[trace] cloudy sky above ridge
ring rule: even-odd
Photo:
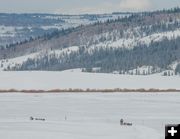
[[[96,13],[108,13],[115,12],[120,11],[118,12],[127,11],[145,11],[169,8],[180,6],[180,0],[0,0],[0,12],[3,13],[50,13],[71,14],[75,14]]]

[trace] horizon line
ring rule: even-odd
[[[30,14],[28,15],[32,14],[51,15],[57,15],[70,16],[85,15],[101,15],[116,14],[128,14],[139,13],[154,12],[164,11],[165,9],[165,11],[170,10],[172,10],[176,8],[180,8],[179,6],[175,6],[177,7],[167,8],[158,9],[154,10],[156,9],[152,10],[148,10],[146,11],[147,10],[137,11],[116,11],[112,12],[96,13],[86,13],[74,14],[68,13],[70,14],[66,13],[55,13],[51,12],[53,13],[49,12],[50,13],[42,12],[0,12],[0,14],[20,14],[18,15],[26,14]]]

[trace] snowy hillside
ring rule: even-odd
[[[178,29],[174,31],[170,31],[159,33],[153,33],[155,34],[145,36],[141,38],[142,37],[136,37],[138,38],[133,37],[132,39],[127,39],[125,38],[114,41],[110,40],[112,41],[99,42],[98,44],[92,45],[91,45],[85,49],[86,52],[90,54],[92,54],[98,50],[101,49],[115,49],[115,50],[120,48],[133,49],[133,48],[138,46],[139,45],[145,45],[149,46],[151,43],[152,42],[158,42],[156,43],[163,41],[163,39],[166,39],[171,40],[180,37],[180,30]],[[54,57],[63,59],[64,56],[62,55],[69,55],[72,53],[77,52],[78,54],[79,49],[83,46],[68,46],[70,47],[52,50],[47,49],[37,52],[22,56],[16,57],[17,58],[4,59],[0,60],[0,66],[1,64],[0,70],[7,70],[12,69],[15,67],[21,67],[23,63],[25,63],[30,59],[37,61],[37,60],[42,58],[46,56],[50,59],[54,56]],[[142,67],[150,67],[151,69],[149,72],[146,68],[145,71],[140,69],[138,73],[143,74],[143,72],[148,72],[150,73],[149,74],[153,73],[153,66],[148,66],[148,63],[147,66],[146,65],[140,66]],[[175,73],[175,71],[178,64],[176,61],[171,61],[173,62],[169,64],[170,69],[174,71],[174,75]],[[129,71],[126,71],[126,73],[131,73],[135,74],[137,69],[138,68],[134,69],[130,69]],[[158,67],[156,67],[156,71],[160,71],[162,70]],[[111,36],[107,34],[106,34],[106,36]]]
[[[92,94],[82,94],[79,93],[75,94],[0,94],[0,137],[3,139],[75,139],[121,139],[164,139],[165,137],[164,133],[165,125],[168,124],[180,123],[179,114],[180,116],[180,97],[178,93],[152,94],[137,93],[99,94],[94,93]],[[124,119],[124,122],[128,122],[134,124],[131,126],[120,126],[120,119]],[[31,120],[30,117],[44,118],[46,121],[41,121]]]
[[[112,73],[138,75],[149,75],[159,73],[161,73],[165,76],[180,75],[180,63],[179,65],[180,57],[180,8],[177,8],[169,10],[140,13],[132,13],[128,15],[120,13],[116,14],[90,15],[70,15],[72,16],[64,15],[41,15],[33,20],[33,23],[27,19],[28,23],[34,24],[34,20],[42,20],[37,24],[41,27],[42,21],[44,21],[43,29],[51,28],[46,20],[49,20],[53,22],[61,22],[60,23],[64,29],[60,30],[55,30],[40,37],[30,39],[24,42],[20,42],[3,47],[1,47],[0,56],[0,70],[27,71],[31,70],[56,71],[62,71],[70,69],[81,68],[85,72],[94,72],[93,68],[99,68],[95,72],[106,73]],[[66,23],[74,25],[71,26],[75,28],[63,27],[63,24],[68,25]],[[7,28],[10,30],[13,28]]]
[[[23,63],[30,59],[32,59],[36,60],[40,59],[46,55],[49,57],[56,56],[54,57],[59,57],[63,58],[63,55],[66,54],[68,55],[69,54],[73,52],[74,52],[78,51],[79,47],[77,46],[73,46],[71,47],[70,47],[59,50],[46,51],[46,50],[34,53],[27,55],[22,56],[10,59],[6,59],[0,60],[0,66],[1,64],[0,71],[2,71],[7,70],[12,68],[16,66],[17,67],[23,66],[22,65]]]
[[[88,48],[91,50],[91,49],[100,48],[105,48],[103,47],[108,48],[106,47],[111,48],[124,48],[131,49],[140,44],[144,44],[148,45],[152,42],[158,42],[164,39],[165,38],[170,39],[168,40],[174,39],[178,37],[180,37],[180,29],[178,29],[173,31],[169,31],[158,33],[154,33],[150,35],[138,36],[139,37],[133,36],[132,36],[128,38],[117,38],[118,35],[116,35],[116,40],[114,41],[112,40],[103,42],[103,43],[101,42],[97,44],[93,47]],[[110,34],[106,34],[107,37],[109,37],[112,35]],[[101,34],[99,37],[99,38],[103,36],[105,36]],[[125,32],[128,34],[128,32],[131,32],[129,31]],[[113,34],[112,32],[113,36],[115,33]]]

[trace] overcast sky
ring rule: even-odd
[[[90,13],[108,13],[120,11],[135,11],[154,10],[166,8],[170,8],[180,6],[180,0],[0,0],[0,12],[13,13],[52,13],[69,14]]]

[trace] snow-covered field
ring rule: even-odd
[[[180,123],[180,93],[114,93],[105,94],[103,93],[90,93],[92,94],[85,93],[69,94],[71,93],[57,94],[17,94],[12,94],[0,94],[0,138],[5,139],[121,139],[164,139],[164,128],[165,124]],[[123,118],[127,122],[132,122],[134,126],[120,126],[120,119]],[[44,121],[31,121],[30,116],[47,119]]]
[[[0,90],[7,90],[11,89],[22,90],[42,90],[65,89],[100,89],[113,89],[117,88],[124,89],[142,89],[140,88],[149,89],[175,89],[180,90],[180,76],[168,76],[168,77],[157,74],[145,76],[141,75],[140,76],[134,75],[124,75],[114,74],[92,73],[84,73],[79,70],[68,70],[66,71],[59,72],[37,71],[26,71],[20,72],[22,71],[9,72],[1,71],[0,74]]]

